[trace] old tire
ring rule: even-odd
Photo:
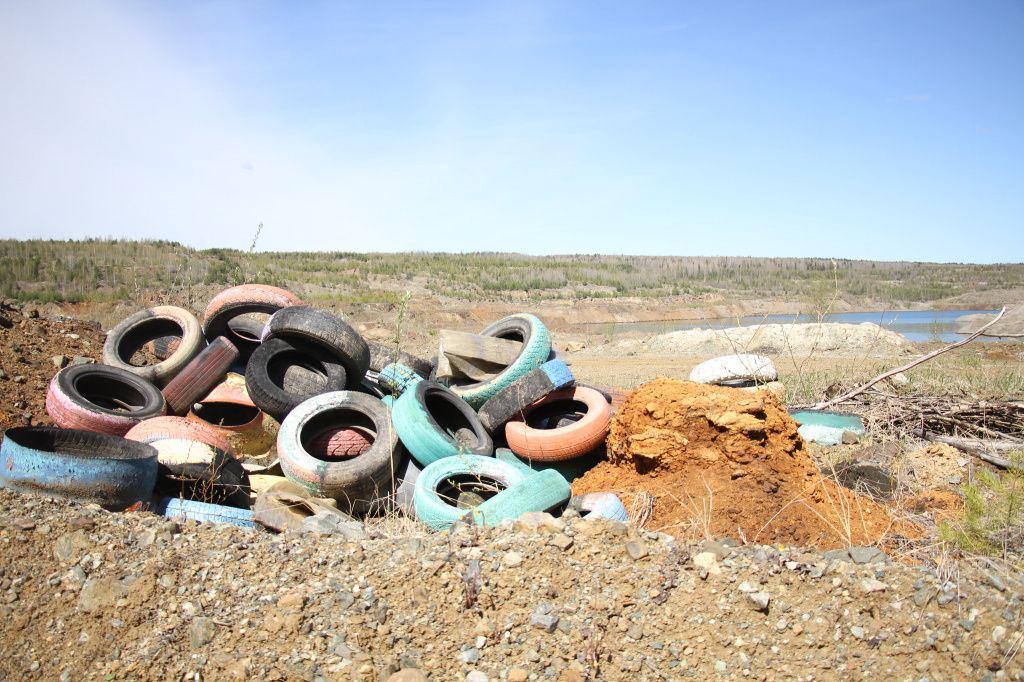
[[[164,387],[163,392],[167,405],[168,412],[172,414],[185,414],[197,400],[207,394],[226,374],[239,355],[239,351],[232,342],[225,337],[218,337],[194,358]]]
[[[211,425],[177,416],[165,416],[146,420],[135,426],[123,436],[127,439],[151,444],[163,440],[179,440],[194,441],[206,444],[213,448],[234,456],[235,452],[224,434]]]
[[[300,403],[314,396],[345,389],[347,374],[345,369],[328,354],[318,347],[297,341],[287,341],[283,339],[271,339],[262,343],[251,356],[246,369],[246,387],[250,398],[261,409],[281,422]]]
[[[532,314],[522,313],[503,318],[483,330],[480,335],[513,340],[522,342],[523,346],[520,354],[513,363],[495,377],[484,382],[451,385],[452,390],[476,409],[480,407],[498,392],[546,362],[551,352],[550,334],[541,320]]]
[[[555,359],[547,361],[500,391],[483,404],[478,413],[481,423],[491,434],[503,426],[517,414],[522,413],[527,407],[554,391],[572,385],[575,380],[567,365],[563,361]]]
[[[319,346],[332,355],[344,367],[347,377],[346,389],[356,390],[369,368],[370,358],[368,346],[359,333],[340,317],[319,309],[303,306],[297,306],[283,309],[275,313],[267,322],[264,332],[264,340],[275,339],[283,339],[287,341],[298,341]]]
[[[727,382],[752,382],[756,384],[761,384],[775,381],[778,376],[777,371],[771,359],[763,355],[749,354],[744,353],[721,356],[702,362],[692,369],[689,376],[690,381],[703,384],[721,384]]]
[[[336,499],[343,512],[368,512],[379,500],[391,494],[394,474],[400,452],[397,434],[392,427],[390,411],[382,402],[367,395],[351,391],[338,391],[317,396],[302,403],[290,413],[281,426],[277,447],[282,469],[288,479],[303,487],[315,496]],[[326,432],[342,426],[361,428],[373,435],[373,444],[359,456],[330,461],[311,455],[309,445]]]
[[[422,381],[423,377],[409,367],[399,363],[392,363],[381,369],[377,378],[377,383],[385,395],[399,396],[409,388]]]
[[[570,500],[571,491],[569,483],[557,472],[552,470],[546,470],[527,475],[524,479],[508,487],[472,510],[472,517],[477,524],[492,527],[505,520],[514,520],[528,512],[543,512],[556,509]]]
[[[123,320],[108,333],[103,350],[103,363],[108,366],[117,367],[133,373],[159,386],[165,385],[207,345],[198,320],[190,311],[174,306],[158,306],[137,313]],[[137,366],[130,364],[131,357],[147,343],[169,335],[181,335],[179,345],[168,358],[153,365]]]
[[[395,400],[392,415],[394,426],[403,445],[423,467],[439,459],[462,454],[489,455],[493,454],[493,441],[470,406],[448,389],[435,382],[422,380]],[[455,436],[460,433],[472,435],[460,441]]]
[[[79,365],[68,367],[58,372],[50,382],[46,398],[46,411],[58,426],[120,436],[145,419],[165,414],[165,399],[159,389],[149,381],[123,369],[98,365]]]
[[[569,507],[583,513],[583,519],[601,518],[623,522],[628,522],[628,514],[620,498],[613,492],[596,492],[572,497],[569,502]]]
[[[401,351],[390,345],[368,340],[366,341],[369,351],[369,371],[380,372],[388,365],[396,363],[406,366],[422,378],[429,378],[434,366],[430,361],[409,353]]]
[[[521,469],[493,458],[474,455],[463,455],[436,460],[422,469],[415,481],[413,504],[416,518],[429,527],[438,530],[445,530],[470,512],[456,506],[457,490],[465,486],[472,486],[480,482],[485,484],[496,483],[507,489],[525,479],[528,474]]]
[[[204,522],[225,523],[245,528],[256,528],[251,510],[232,507],[216,504],[211,504],[193,500],[184,500],[172,497],[160,497],[152,501],[149,511],[165,517]]]
[[[228,288],[218,293],[209,301],[204,312],[204,333],[209,342],[220,336],[227,336],[239,349],[242,358],[248,358],[260,343],[260,335],[263,325],[253,321],[246,323],[241,321],[248,319],[241,316],[253,313],[272,314],[285,307],[302,305],[301,299],[289,291],[273,286],[257,284],[246,284]]]
[[[505,436],[510,449],[518,455],[537,461],[561,461],[581,456],[594,450],[604,442],[611,416],[611,407],[599,392],[583,387],[564,389],[550,394],[525,410],[525,421],[518,418],[505,425]],[[579,420],[554,429],[541,429],[530,426],[527,421],[545,406],[566,401],[582,404],[587,413]]]
[[[24,427],[7,429],[0,447],[0,459],[4,464],[0,469],[0,486],[21,492],[36,492],[52,497],[96,503],[108,509],[121,510],[151,497],[157,477],[157,451],[149,445],[126,440],[117,436],[86,431],[48,427]]]

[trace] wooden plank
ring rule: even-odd
[[[456,356],[445,356],[449,363],[452,378],[465,378],[477,381],[486,381],[493,378],[507,367],[505,365],[501,365],[463,358]]]
[[[472,361],[480,361],[502,366],[508,366],[519,356],[522,350],[522,342],[493,337],[441,329],[439,333],[439,355],[455,356]]]

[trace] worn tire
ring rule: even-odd
[[[46,411],[57,425],[63,428],[78,429],[121,436],[141,421],[164,414],[166,409],[164,396],[156,386],[135,374],[119,368],[100,365],[79,365],[68,367],[58,372],[50,382],[46,397]]]
[[[377,383],[385,395],[399,396],[411,387],[422,381],[423,377],[407,366],[397,363],[392,363],[381,369],[377,378]]]
[[[319,346],[336,358],[345,369],[347,376],[346,388],[356,391],[369,368],[370,358],[368,346],[359,333],[340,317],[319,309],[303,306],[284,308],[276,313],[267,321],[263,336],[264,340],[274,339],[295,340]]]
[[[178,416],[166,416],[146,420],[135,426],[123,436],[127,439],[151,444],[163,440],[183,440],[200,442],[234,457],[236,453],[225,435],[213,426],[205,423]]]
[[[521,413],[532,404],[554,391],[574,384],[575,379],[568,366],[562,361],[557,359],[547,361],[500,391],[483,404],[478,413],[481,423],[491,434],[503,426],[517,414]]]
[[[238,347],[242,357],[248,358],[260,343],[259,336],[262,331],[262,325],[237,327],[231,324],[239,317],[251,313],[272,314],[285,307],[302,305],[301,299],[291,292],[277,287],[259,284],[245,284],[228,288],[218,293],[209,301],[204,312],[204,333],[209,342],[220,336],[227,336]],[[256,338],[251,338],[254,333]]]
[[[546,405],[560,401],[573,401],[586,405],[586,414],[578,421],[553,429],[540,429],[529,426],[524,420],[518,418],[505,425],[505,436],[510,449],[518,455],[539,461],[561,461],[581,456],[592,451],[604,442],[611,416],[611,407],[599,392],[583,387],[564,389],[550,394],[524,411],[526,420],[530,419],[531,413]]]
[[[52,497],[95,503],[112,510],[121,510],[150,498],[157,478],[157,451],[149,445],[125,440],[117,436],[80,430],[49,427],[21,427],[7,430],[0,445],[0,486],[21,492],[39,493]]]
[[[628,514],[621,500],[614,492],[596,492],[572,497],[569,502],[568,507],[584,513],[583,519],[601,518],[623,522],[628,522]]]
[[[198,320],[190,311],[174,306],[158,306],[137,313],[123,320],[108,333],[103,350],[103,361],[105,365],[121,368],[148,380],[159,386],[165,385],[207,345]],[[178,346],[168,358],[154,365],[136,366],[130,364],[131,357],[147,343],[166,336],[179,334],[181,338]]]
[[[458,508],[445,490],[451,483],[468,479],[489,479],[499,483],[507,489],[524,480],[528,474],[514,465],[488,457],[476,455],[462,455],[436,460],[422,469],[415,481],[413,503],[416,518],[431,528],[442,531],[468,514],[470,510]]]
[[[407,391],[394,401],[392,417],[395,428],[404,446],[421,465],[425,466],[439,459],[462,454],[489,455],[493,454],[493,441],[469,405],[448,389],[435,382],[423,380],[418,382],[413,389]],[[455,437],[458,432],[465,429],[473,433],[468,442],[461,442]]]
[[[480,382],[451,385],[452,390],[476,409],[501,390],[546,362],[551,351],[550,334],[541,320],[532,314],[524,313],[506,317],[485,328],[480,335],[520,341],[524,344],[521,352],[514,362],[493,378],[485,382]]]
[[[207,522],[226,523],[245,528],[256,528],[251,510],[201,502],[193,500],[184,500],[172,497],[162,497],[153,500],[150,507],[150,511],[158,515],[170,518],[179,518],[201,522]]]
[[[430,361],[409,353],[397,350],[394,346],[370,340],[366,341],[369,351],[369,371],[381,372],[385,367],[391,364],[401,364],[410,369],[422,378],[429,378],[434,366]]]
[[[570,485],[557,471],[545,470],[527,475],[524,479],[508,487],[472,510],[472,517],[477,524],[492,527],[505,520],[514,520],[528,512],[542,512],[556,509],[567,502],[570,498],[571,492]]]
[[[742,353],[722,356],[705,361],[699,364],[692,369],[689,376],[690,381],[703,384],[721,384],[727,382],[752,382],[761,384],[776,380],[778,376],[777,371],[771,359],[762,355]]]
[[[246,369],[246,386],[249,396],[258,407],[281,422],[300,403],[314,396],[345,389],[347,374],[343,366],[335,362],[331,356],[318,347],[297,341],[287,341],[283,339],[271,339],[262,343],[251,356]],[[303,367],[302,375],[292,376],[289,368]]]
[[[392,428],[390,411],[382,402],[367,395],[351,391],[338,391],[310,398],[294,409],[282,423],[277,446],[281,467],[288,479],[302,486],[315,496],[337,499],[342,511],[367,512],[379,501],[392,493],[394,475],[400,453],[397,433]],[[374,435],[372,446],[360,455],[342,460],[328,461],[314,457],[306,447],[323,434],[340,426],[360,426]]]
[[[226,374],[239,355],[239,351],[232,342],[225,337],[217,337],[214,341],[189,362],[163,389],[168,411],[172,414],[184,414],[200,398],[207,394]]]

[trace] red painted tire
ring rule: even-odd
[[[209,341],[220,336],[227,336],[239,349],[243,360],[247,359],[259,344],[250,331],[242,333],[231,325],[232,320],[246,314],[255,313],[271,314],[283,308],[302,305],[302,300],[292,292],[276,287],[258,284],[245,284],[223,290],[210,300],[204,312],[204,333]]]
[[[562,461],[581,456],[592,451],[605,441],[611,414],[611,407],[603,395],[591,388],[578,387],[556,391],[529,406],[525,411],[525,422],[521,417],[509,422],[505,428],[505,435],[510,449],[518,455],[537,461]],[[577,405],[568,406],[565,411],[578,411],[581,403],[586,412],[580,420],[552,429],[540,429],[529,426],[528,422],[548,405],[550,410],[560,403],[571,402]]]
[[[168,382],[207,345],[199,321],[190,311],[174,306],[158,306],[137,313],[125,319],[109,332],[103,348],[103,363],[109,366],[122,368],[162,387]],[[181,340],[177,348],[167,359],[153,365],[137,366],[130,364],[131,357],[149,342],[168,336],[181,335]]]
[[[56,374],[49,384],[45,403],[46,411],[57,425],[63,428],[76,429],[121,436],[143,420],[165,414],[165,399],[156,386],[132,373],[118,368],[99,365],[80,365],[65,368]]]
[[[351,458],[362,454],[369,450],[373,443],[373,434],[360,427],[338,427],[325,431],[312,439],[308,446],[308,452],[315,457],[330,460]]]
[[[124,437],[128,439],[151,444],[156,441],[169,439],[174,440],[188,440],[203,443],[232,456],[237,456],[226,435],[209,424],[177,416],[167,416],[145,420],[127,432]]]
[[[207,394],[226,374],[228,370],[239,356],[239,352],[232,342],[225,337],[218,337],[177,374],[163,389],[169,414],[185,414],[197,400]]]
[[[166,360],[176,351],[180,344],[181,337],[172,335],[158,338],[146,343],[144,347],[149,353],[160,360]]]

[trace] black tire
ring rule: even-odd
[[[52,378],[46,398],[46,411],[59,427],[76,429],[122,436],[135,425],[146,419],[163,415],[166,408],[164,396],[154,384],[126,370],[102,365],[79,365],[65,368]]]
[[[430,361],[406,352],[401,351],[397,352],[394,346],[373,341],[366,341],[370,353],[369,370],[379,373],[386,365],[394,363],[401,364],[411,369],[423,378],[431,378],[430,375],[434,368],[434,364]]]
[[[161,495],[247,509],[251,508],[251,488],[248,474],[239,461],[223,452],[217,450],[211,462],[187,462],[171,464],[159,463],[159,475],[156,486],[156,492]]]
[[[179,415],[187,413],[193,404],[208,393],[226,374],[239,355],[239,351],[228,337],[218,337],[177,374],[162,390],[167,403],[167,408],[170,414]]]
[[[299,404],[307,399],[320,394],[344,389],[347,377],[346,369],[320,347],[295,340],[269,339],[261,344],[252,355],[246,367],[246,389],[255,405],[281,422]],[[291,368],[300,368],[297,372]]]
[[[268,320],[264,334],[264,340],[276,339],[295,340],[319,346],[335,357],[344,368],[347,376],[347,388],[359,391],[360,383],[369,369],[370,351],[365,341],[350,325],[339,317],[325,311],[305,306],[295,306],[278,311]]]

